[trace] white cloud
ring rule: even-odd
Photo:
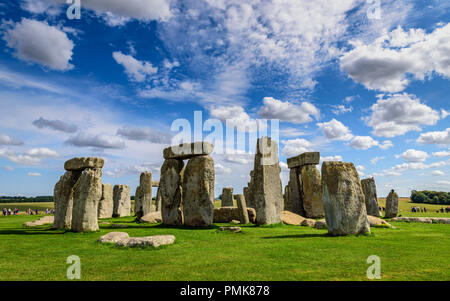
[[[289,170],[288,165],[284,162],[279,162],[279,166],[280,166],[282,172],[289,172]]]
[[[402,158],[407,162],[424,162],[429,156],[426,152],[418,150],[410,149],[399,155],[394,156],[397,158]]]
[[[81,132],[74,136],[69,138],[66,142],[68,144],[79,147],[91,147],[103,149],[121,149],[125,148],[125,143],[121,138],[114,136],[110,136],[102,134],[96,135],[89,134],[87,133]]]
[[[18,139],[12,138],[9,136],[5,134],[1,134],[0,132],[0,145],[23,145],[24,143]]]
[[[440,185],[449,186],[450,186],[450,181],[437,181],[436,183]]]
[[[447,111],[443,109],[441,109],[441,119],[445,119],[446,117],[450,115],[450,113]]]
[[[444,131],[437,131],[429,132],[421,134],[419,138],[418,137],[417,142],[425,144],[433,144],[446,145],[450,144],[450,128],[448,128]]]
[[[448,63],[450,56],[450,41],[448,37],[450,34],[450,23],[444,26],[436,29],[432,32],[428,34],[422,29],[411,28],[409,31],[405,31],[400,27],[368,44],[361,41],[353,41],[352,44],[354,48],[341,57],[341,68],[344,69],[353,80],[360,82],[368,89],[379,90],[390,92],[398,92],[404,90],[410,82],[410,75],[415,79],[422,80],[429,78],[435,73],[444,77],[450,77],[450,69]]]
[[[385,95],[379,95],[378,102],[371,106],[372,114],[366,120],[367,124],[373,128],[373,134],[377,136],[392,137],[405,134],[410,131],[421,131],[421,125],[434,125],[440,118],[438,112],[423,104],[413,95],[404,93],[400,94],[388,95],[384,99]]]
[[[215,173],[218,175],[228,175],[232,173],[232,172],[231,168],[225,167],[219,163],[215,163]]]
[[[434,176],[443,176],[446,174],[442,171],[438,170],[433,170],[431,174]]]
[[[258,113],[261,117],[268,119],[278,119],[281,121],[295,123],[299,124],[311,122],[313,117],[317,120],[320,115],[320,111],[312,104],[308,102],[303,102],[299,105],[294,104],[287,101],[285,102],[275,99],[271,97],[264,97],[263,101],[264,105],[260,109]]]
[[[329,161],[343,161],[343,157],[339,155],[335,155],[333,156],[328,156],[320,157],[320,161],[322,162]]]
[[[384,150],[386,150],[394,146],[392,142],[393,141],[388,140],[384,140],[386,141],[383,141],[383,143],[379,145],[379,149],[380,148]]]
[[[323,133],[327,139],[334,140],[339,140],[346,141],[352,139],[353,137],[349,128],[344,125],[339,121],[335,120],[337,119],[332,119],[331,121],[322,123],[318,123],[317,125],[323,132]]]
[[[162,132],[152,129],[145,127],[141,128],[128,126],[124,126],[117,130],[117,135],[124,137],[131,140],[140,141],[149,141],[153,143],[166,144],[170,144],[171,138],[171,134],[169,133]]]
[[[12,24],[5,24],[9,27],[3,34],[3,39],[7,42],[7,46],[15,50],[15,54],[19,59],[40,64],[55,70],[65,71],[74,68],[70,61],[72,59],[74,44],[68,37],[66,33],[54,26],[50,26],[47,22],[42,22],[24,18],[21,22]]]
[[[35,148],[25,151],[25,155],[41,159],[48,158],[58,158],[59,156],[59,154],[57,152],[47,148]]]
[[[77,126],[60,120],[49,120],[42,117],[38,118],[40,119],[34,120],[32,124],[37,127],[41,129],[44,128],[49,128],[58,131],[60,131],[68,133],[73,133],[77,131]]]
[[[236,106],[218,106],[210,108],[210,113],[211,117],[217,118],[221,121],[226,123],[226,125],[231,127],[235,127],[240,130],[244,130],[246,129],[250,132],[254,132],[258,130],[258,126],[263,126],[255,119],[251,119],[249,115],[245,111],[243,107],[235,105]]]
[[[295,137],[302,136],[306,135],[306,133],[302,131],[295,128],[282,128],[284,129],[280,129],[279,132],[280,136],[287,137]]]
[[[366,150],[372,147],[380,145],[378,144],[380,143],[369,136],[356,136],[351,140],[350,144],[353,148],[361,150]]]
[[[47,148],[37,148],[31,149],[22,154],[18,154],[12,150],[7,149],[3,147],[0,151],[0,157],[7,159],[11,162],[16,163],[22,165],[36,165],[40,164],[41,160],[49,158],[55,158],[59,157],[59,154]]]
[[[33,177],[39,177],[42,175],[40,173],[36,172],[30,172],[26,175]]]
[[[119,51],[115,51],[117,52],[113,52],[113,57],[117,63],[121,65],[125,68],[125,72],[130,80],[138,82],[144,82],[150,75],[157,74],[158,68],[152,66],[151,62],[140,61],[136,59],[130,55],[126,55]]]
[[[434,152],[432,153],[434,157],[449,157],[450,155],[450,148],[448,151],[444,151]]]
[[[15,169],[13,167],[9,166],[4,166],[3,168],[8,171],[12,171]]]
[[[284,144],[284,146],[282,150],[282,155],[287,157],[291,157],[296,156],[302,153],[312,151],[313,147],[312,143],[304,139],[294,139],[292,140],[284,140],[280,141]]]
[[[332,107],[336,108],[331,111],[336,115],[339,115],[344,113],[351,112],[353,111],[353,107],[347,107],[344,105],[337,105]]]
[[[377,162],[385,158],[386,157],[379,157],[377,156],[375,157],[370,160],[371,164],[375,165]]]

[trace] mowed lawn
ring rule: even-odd
[[[326,235],[327,231],[300,226],[277,225],[272,227],[261,227],[244,224],[242,233],[220,232],[217,228],[203,229],[172,228],[159,225],[146,225],[132,222],[133,217],[108,220],[128,226],[122,229],[112,229],[110,225],[100,225],[100,231],[91,233],[75,233],[49,229],[50,225],[33,228],[22,227],[23,222],[33,220],[37,216],[0,216],[0,280],[66,280],[67,256],[76,255],[81,258],[81,280],[227,280],[366,280],[366,270],[371,265],[366,262],[369,255],[378,255],[381,260],[382,280],[450,280],[450,224],[393,223],[398,229],[372,228],[372,234],[365,236],[331,237]],[[98,237],[112,231],[124,231],[133,236],[172,234],[176,236],[175,244],[158,248],[136,249],[118,248],[112,245],[102,245],[97,242]]]

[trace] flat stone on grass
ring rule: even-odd
[[[129,237],[128,233],[124,232],[110,232],[104,235],[99,238],[98,242],[103,243],[116,243],[120,241]]]
[[[126,238],[121,240],[116,243],[116,246],[127,247],[146,247],[150,246],[156,248],[162,245],[166,245],[173,244],[175,241],[175,236],[171,235],[155,235],[157,236],[136,237],[132,237]]]

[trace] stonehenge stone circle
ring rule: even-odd
[[[163,224],[168,225],[183,225],[183,215],[181,207],[182,195],[182,172],[184,165],[183,161],[178,159],[166,159],[161,168],[160,186],[159,184],[161,199],[161,209]]]
[[[96,231],[99,229],[98,222],[98,205],[102,195],[102,185],[101,180],[102,172],[100,168],[85,168],[82,172],[80,177],[74,187],[73,199],[74,199],[73,203],[72,222],[71,227],[73,231],[77,232]]]
[[[87,168],[99,168],[99,169],[103,168],[104,162],[105,161],[101,158],[89,157],[78,157],[69,160],[65,162],[64,166],[65,170],[70,171],[81,171]]]
[[[397,216],[398,212],[398,194],[392,189],[386,199],[386,206],[385,217],[388,218],[392,218]]]
[[[287,160],[288,168],[292,169],[292,168],[305,166],[306,165],[318,165],[320,162],[320,153],[318,152],[306,152],[294,157],[288,158]]]
[[[229,223],[233,221],[234,220],[240,220],[240,213],[239,208],[235,207],[220,207],[214,209],[214,213],[213,222],[216,223]],[[254,208],[248,208],[247,206],[247,213],[249,218],[249,222],[255,224],[256,222],[256,212]]]
[[[370,228],[366,212],[364,195],[358,173],[352,163],[342,162],[323,162],[322,167],[322,178],[323,200],[326,222],[328,229],[328,233],[334,236],[354,234],[359,234],[370,233]]]
[[[54,216],[54,228],[61,229],[65,228],[70,229],[72,220],[73,200],[73,188],[75,185],[81,174],[81,172],[77,171],[67,171],[60,179],[56,184],[54,188],[54,205],[55,209]]]
[[[208,155],[212,153],[214,148],[212,144],[208,142],[202,141],[203,142],[185,143],[181,144],[172,146],[164,149],[163,154],[165,160],[172,159],[178,159],[183,160],[192,158],[197,156]]]
[[[102,196],[99,202],[98,209],[98,218],[111,218],[113,213],[113,189],[111,185],[112,184],[102,184]]]
[[[369,178],[361,180],[361,183],[362,187],[365,197],[365,202],[367,214],[373,216],[381,216],[381,211],[380,213],[379,206],[377,196],[376,186],[374,178]]]
[[[250,222],[249,218],[246,204],[244,195],[239,194],[239,195],[236,196],[237,207],[238,207],[240,219],[239,219],[242,224],[247,224]]]
[[[302,183],[303,199],[303,208],[306,217],[311,218],[319,218],[324,217],[324,211],[322,199],[321,174],[315,165],[306,165],[302,167],[301,174]]]
[[[131,214],[131,207],[130,190],[130,186],[126,185],[115,185],[113,189],[113,217],[119,217],[130,216]]]
[[[155,211],[161,211],[161,201],[162,203],[161,195],[161,191],[158,185],[157,191],[155,203]]]
[[[213,223],[214,205],[214,183],[215,179],[214,166],[214,162],[211,156],[207,155],[198,156],[190,158],[186,166],[184,173],[182,185],[182,200],[184,224],[188,226],[199,227],[204,227],[209,226]]]
[[[267,136],[258,139],[254,165],[254,179],[252,187],[253,200],[257,216],[256,219],[257,224],[272,224],[281,223],[281,214],[283,207],[282,185],[280,175],[281,170],[279,165],[278,156],[278,147],[276,142]]]
[[[223,188],[222,192],[221,201],[221,205],[222,207],[229,206],[234,206],[233,197],[233,188]]]
[[[288,194],[289,198],[288,205],[288,210],[299,215],[304,216],[306,215],[304,210],[303,203],[303,191],[302,187],[301,168],[291,168],[289,175],[289,190]]]
[[[136,188],[135,201],[135,210],[134,210],[138,220],[143,216],[152,211],[152,185],[153,187],[152,178],[152,173],[148,172],[143,172],[140,176],[140,185]]]

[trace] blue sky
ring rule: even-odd
[[[323,160],[340,160],[354,162],[362,178],[375,176],[379,196],[385,196],[392,188],[407,197],[412,189],[450,190],[450,104],[450,5],[448,1],[369,1],[347,0],[340,1],[266,0],[234,1],[116,0],[81,1],[81,19],[68,19],[66,12],[70,5],[60,0],[0,1],[0,102],[2,110],[0,121],[0,195],[52,195],[54,185],[62,174],[64,161],[76,156],[99,156],[105,158],[103,182],[115,184],[129,184],[134,192],[141,171],[151,171],[157,180],[162,162],[162,150],[177,132],[171,131],[172,121],[181,118],[194,122],[194,111],[201,111],[203,120],[216,119],[238,126],[249,125],[257,119],[279,119],[279,149],[283,184],[287,185],[288,173],[286,158],[307,151],[320,151]],[[232,186],[238,194],[248,182],[253,162],[253,154],[241,153],[236,155],[214,153],[217,196],[224,187]]]

